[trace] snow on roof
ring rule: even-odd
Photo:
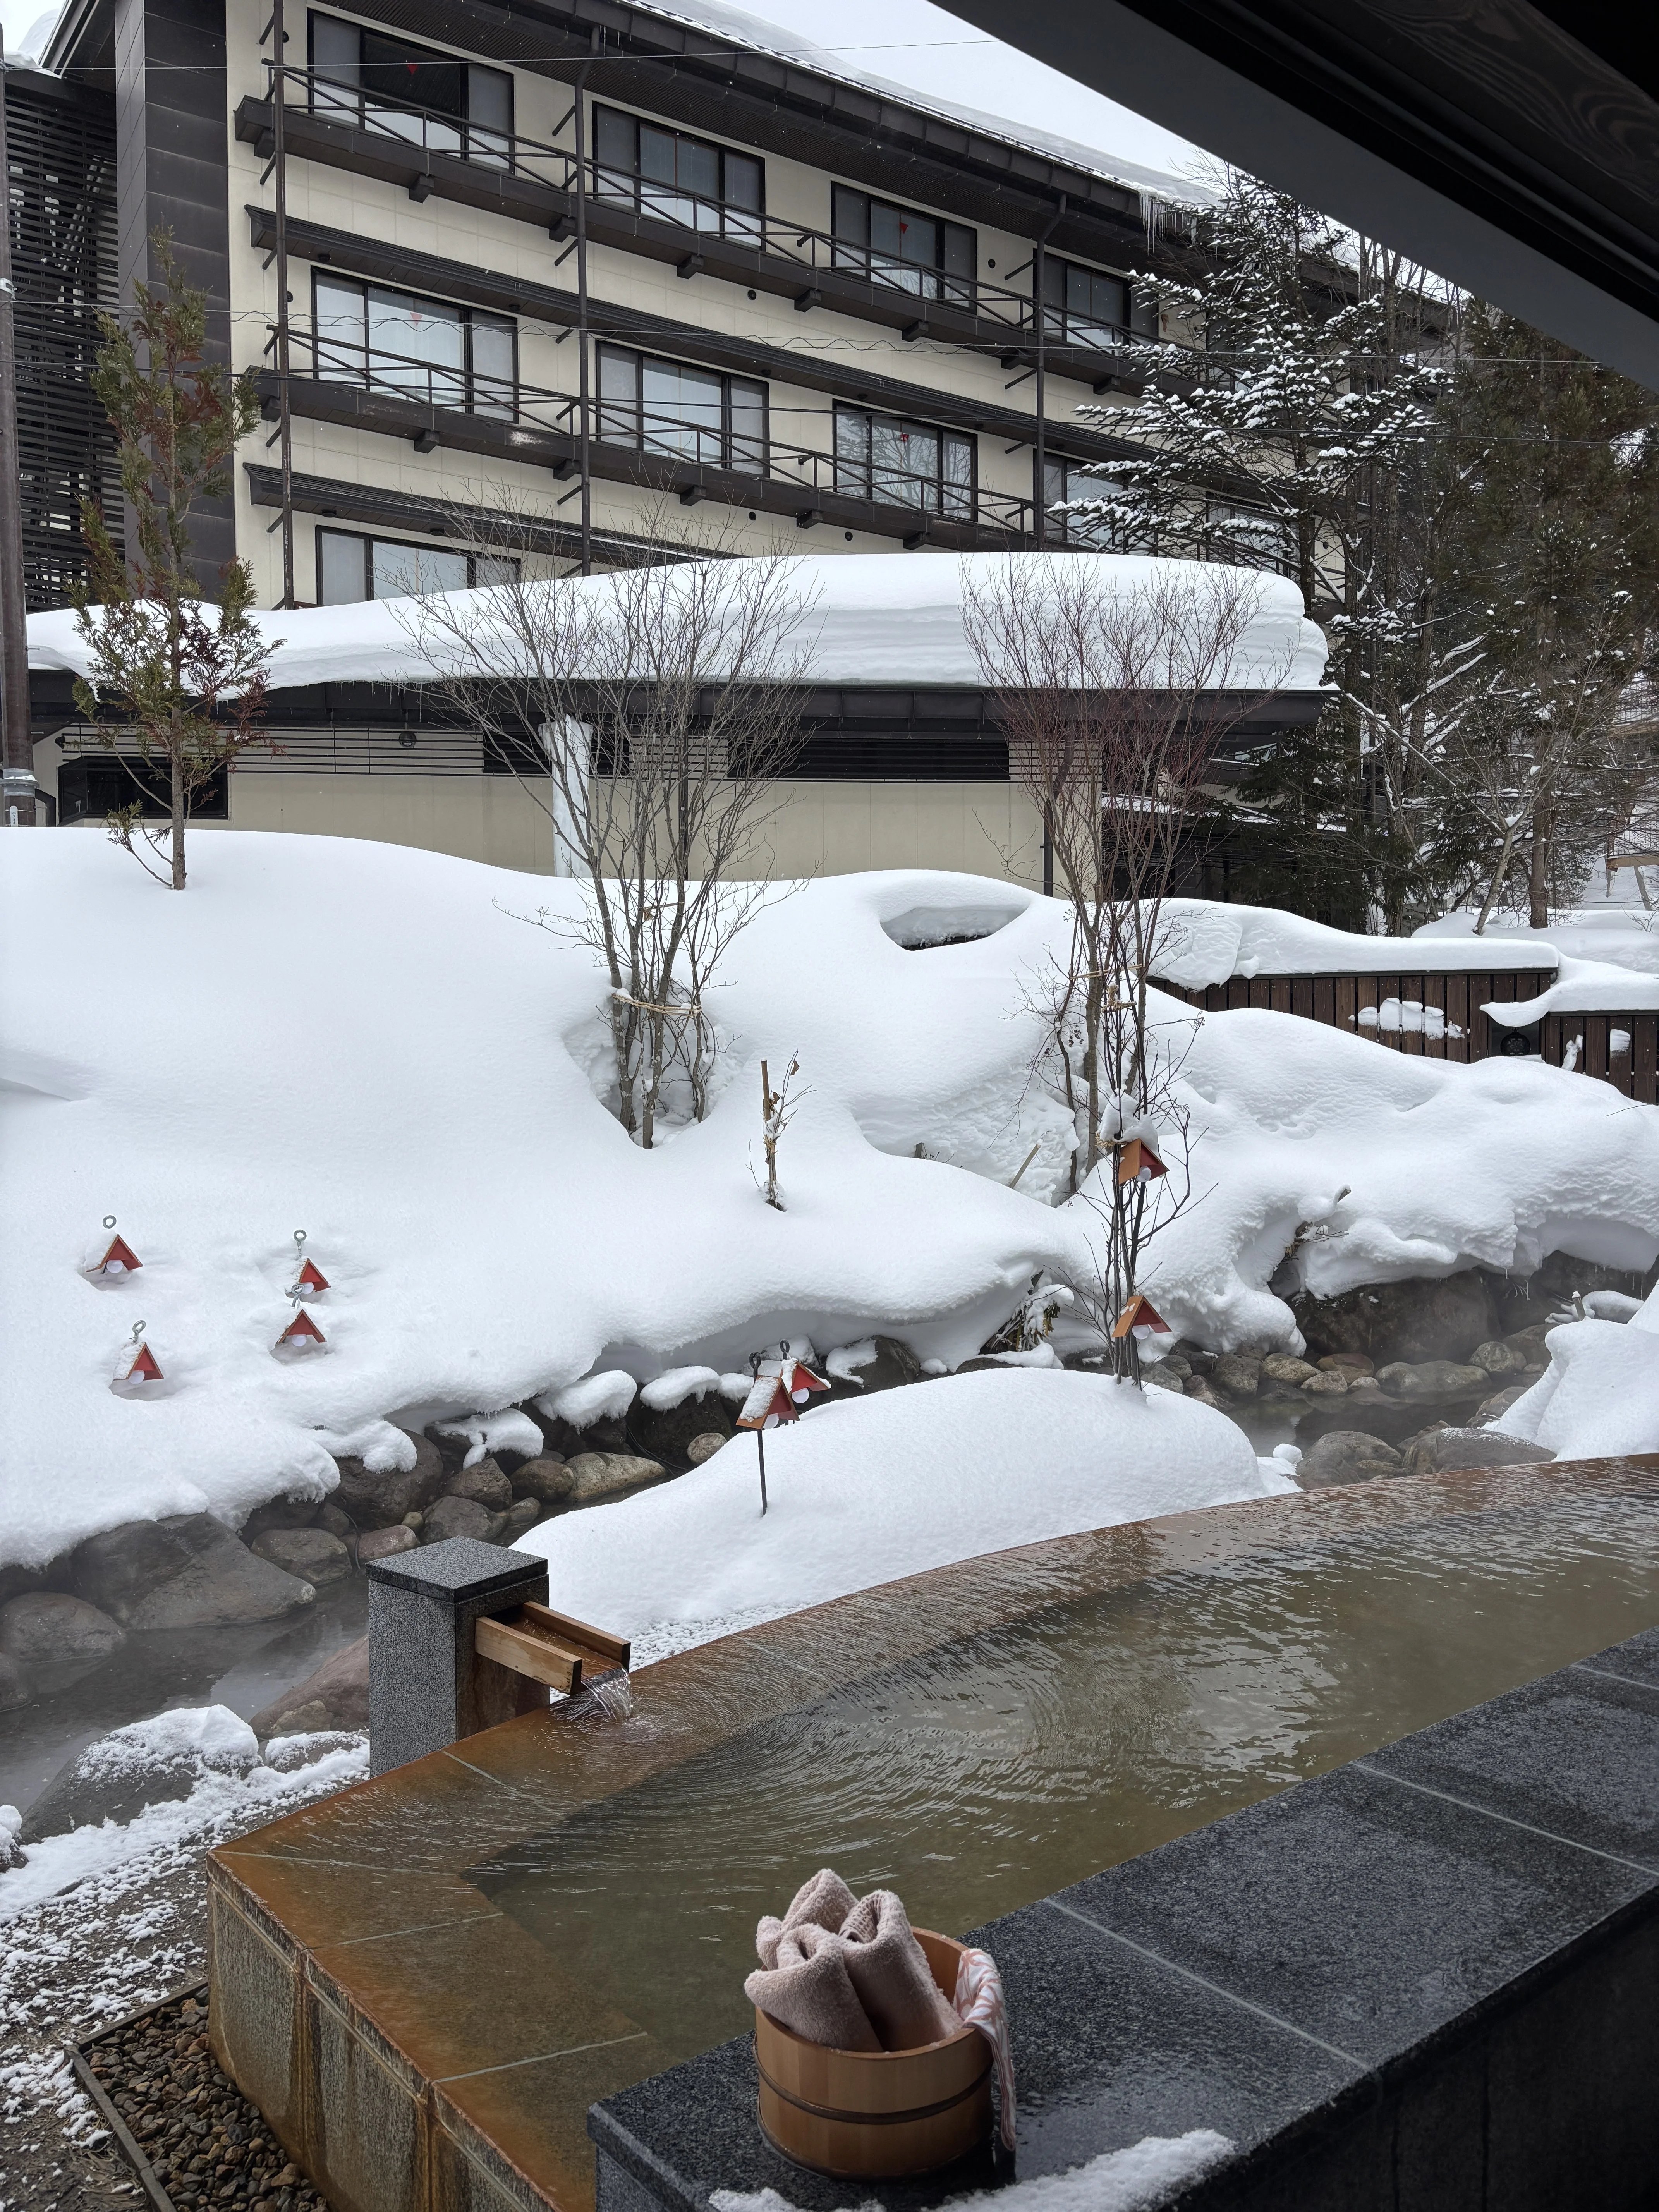
[[[1498,1024],[1513,1028],[1528,1027],[1548,1013],[1625,1012],[1659,1009],[1659,975],[1643,973],[1602,961],[1561,957],[1556,982],[1539,995],[1527,1001],[1494,1002],[1482,1008]]]
[[[1111,555],[976,553],[957,557],[901,554],[806,556],[792,562],[792,586],[807,611],[800,635],[807,652],[806,682],[848,685],[981,684],[981,671],[963,623],[964,579],[988,581],[1012,560],[1093,563],[1109,589],[1131,592],[1160,572],[1187,571],[1200,588],[1224,592],[1245,573],[1260,592],[1256,611],[1231,666],[1229,689],[1305,691],[1322,683],[1327,651],[1323,633],[1304,616],[1300,592],[1288,580],[1267,572],[1242,572],[1215,564]],[[417,683],[436,679],[455,665],[444,634],[459,615],[468,618],[474,644],[489,631],[492,608],[509,586],[450,594],[444,623],[423,623],[419,600],[392,599],[256,615],[264,635],[276,641],[269,663],[273,688],[356,682]],[[90,656],[70,609],[29,617],[29,666],[86,674]],[[612,578],[564,579],[538,588],[588,593],[602,605],[614,598]],[[511,640],[502,637],[501,675],[513,673]],[[666,580],[671,590],[700,564],[686,563]]]
[[[969,106],[851,66],[836,53],[763,17],[709,0],[699,0],[695,9],[638,5],[633,12],[706,29],[726,41],[799,64],[829,79],[875,92],[923,112],[933,114],[1140,193],[1146,200],[1196,208],[1212,205],[1221,197],[1217,185],[1149,167],[1058,135]]]
[[[1401,939],[1346,933],[1285,911],[1188,899],[1166,901],[1152,971],[1158,980],[1194,990],[1237,976],[1340,974],[1410,975],[1556,969],[1559,955],[1545,942],[1504,943],[1492,938]]]

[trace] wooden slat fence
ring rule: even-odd
[[[1498,1052],[1505,1032],[1480,1009],[1487,1002],[1526,1000],[1538,996],[1557,981],[1553,969],[1493,971],[1417,972],[1234,977],[1196,990],[1159,981],[1158,988],[1206,1012],[1255,1006],[1297,1014],[1376,1041],[1409,1054],[1473,1062]]]
[[[1652,1009],[1636,1012],[1556,1012],[1546,1016],[1540,1025],[1540,1050],[1547,1062],[1565,1066],[1570,1052],[1576,1069],[1608,1083],[1627,1097],[1650,1104],[1659,1104],[1659,1012]]]

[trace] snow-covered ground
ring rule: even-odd
[[[1139,1393],[1100,1376],[1018,1367],[972,1372],[823,1408],[764,1439],[769,1510],[761,1516],[757,1440],[744,1433],[678,1480],[605,1509],[545,1520],[516,1542],[548,1558],[556,1604],[639,1640],[643,1658],[881,1583],[980,1554],[1101,1527],[1297,1489],[1288,1469],[1258,1462],[1243,1431],[1223,1413],[1164,1389]]]
[[[981,878],[909,872],[828,878],[776,900],[738,942],[719,994],[726,1085],[708,1121],[642,1154],[607,1112],[601,981],[589,956],[524,918],[581,896],[574,886],[408,848],[326,838],[198,832],[184,896],[155,888],[127,856],[93,834],[19,840],[4,875],[4,1144],[15,1173],[0,1249],[5,1361],[0,1559],[37,1562],[120,1520],[207,1508],[232,1520],[273,1494],[331,1486],[335,1450],[404,1456],[413,1449],[385,1416],[487,1413],[614,1368],[644,1380],[698,1363],[726,1374],[787,1334],[820,1354],[883,1332],[952,1367],[979,1348],[1039,1272],[1087,1276],[1097,1217],[1063,1194],[1071,1125],[1030,1073],[1042,1036],[1033,1002],[1064,915],[1054,902]],[[1291,1017],[1248,1011],[1205,1018],[1159,998],[1193,1121],[1194,1203],[1156,1244],[1148,1289],[1177,1328],[1213,1346],[1298,1343],[1289,1308],[1267,1285],[1297,1235],[1303,1279],[1319,1291],[1478,1264],[1526,1271],[1554,1248],[1616,1267],[1645,1267],[1659,1249],[1659,1116],[1591,1081],[1528,1062],[1412,1060]],[[807,1091],[781,1155],[785,1212],[761,1198],[755,1063],[794,1053]],[[327,1348],[276,1358],[299,1228],[331,1287],[313,1306]],[[137,1399],[109,1387],[139,1319],[164,1378]],[[107,1213],[144,1264],[138,1273],[94,1283]],[[930,943],[969,924],[994,933],[970,944]]]
[[[1554,1328],[1547,1340],[1551,1362],[1543,1376],[1492,1425],[1503,1432],[1546,1446],[1559,1457],[1601,1456],[1659,1451],[1659,1289],[1624,1323],[1592,1316]]]

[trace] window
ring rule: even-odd
[[[977,262],[975,234],[972,229],[905,209],[837,185],[831,189],[835,264],[930,300],[945,300],[972,310]]]
[[[599,438],[652,453],[681,457],[716,466],[763,472],[767,465],[767,388],[763,384],[602,344],[599,348]]]
[[[516,325],[511,319],[319,271],[313,276],[313,348],[318,378],[362,385],[417,399],[425,404],[512,421],[516,416]]]
[[[1045,253],[1043,272],[1046,332],[1072,344],[1106,349],[1122,345],[1129,337],[1156,338],[1159,333],[1157,301],[1132,285],[1127,277],[1103,273]]]
[[[1207,509],[1209,556],[1218,561],[1264,568],[1275,568],[1293,575],[1297,564],[1297,542],[1294,529],[1287,518],[1230,502],[1212,500]]]
[[[503,556],[483,556],[452,549],[410,544],[357,533],[319,527],[316,532],[318,605],[353,604],[370,599],[429,595],[511,580],[520,573],[518,561]]]
[[[309,19],[312,105],[316,112],[343,112],[368,127],[406,139],[428,149],[499,167],[512,167],[513,84],[512,75],[417,46],[398,35],[313,13]]]
[[[1098,500],[1109,497],[1118,489],[1110,480],[1086,471],[1075,461],[1044,459],[1045,542],[1106,552],[1122,550],[1121,536],[1110,520],[1092,516],[1052,513],[1057,504],[1080,500]]]
[[[681,227],[761,242],[763,171],[758,159],[608,107],[594,107],[596,197]]]
[[[838,406],[835,413],[835,483],[838,492],[962,520],[971,520],[975,510],[975,446],[971,438],[923,423]]]

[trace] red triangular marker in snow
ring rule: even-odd
[[[146,1343],[141,1343],[129,1368],[118,1379],[124,1382],[162,1380],[162,1371]]]
[[[1164,1176],[1168,1170],[1151,1146],[1143,1140],[1139,1139],[1131,1140],[1124,1146],[1120,1161],[1117,1179],[1119,1183],[1147,1182]]]
[[[103,1258],[90,1273],[97,1274],[110,1274],[138,1270],[143,1264],[121,1237],[118,1234],[112,1239]]]
[[[326,1340],[322,1332],[302,1307],[276,1340],[278,1347],[289,1343],[304,1344],[311,1341],[322,1346]]]
[[[748,1429],[763,1429],[799,1419],[800,1408],[813,1392],[829,1389],[830,1384],[799,1361],[786,1360],[778,1374],[759,1376],[747,1397],[736,1425]]]
[[[1146,1297],[1138,1294],[1129,1301],[1114,1325],[1112,1334],[1115,1339],[1122,1339],[1133,1335],[1143,1338],[1159,1333],[1171,1333],[1169,1324],[1164,1321]]]
[[[330,1287],[328,1280],[311,1261],[307,1260],[304,1263],[296,1279],[295,1288],[305,1295],[316,1295],[327,1291]]]

